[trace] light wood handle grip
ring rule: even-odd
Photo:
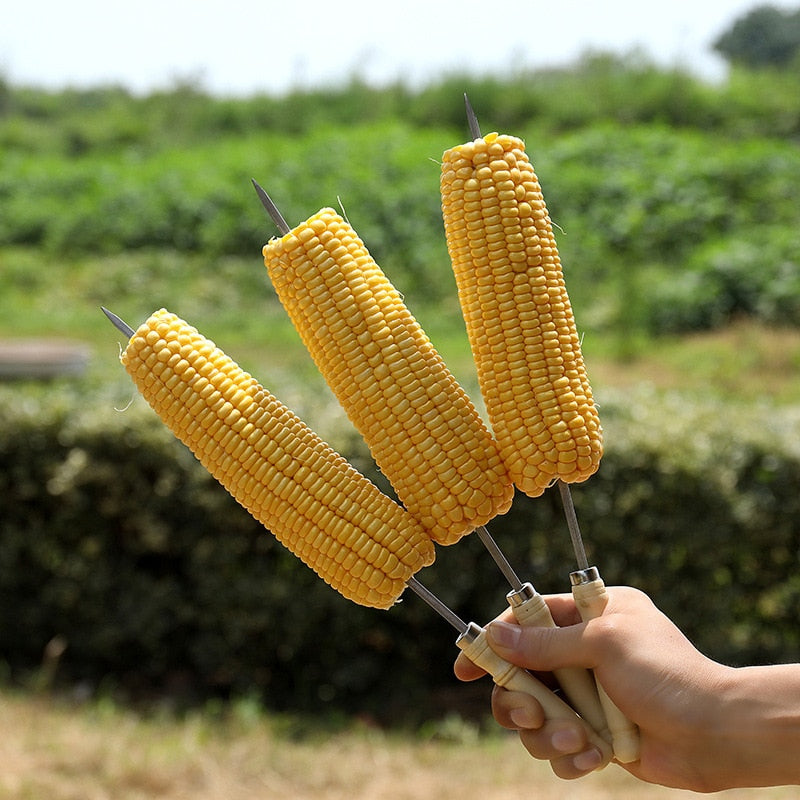
[[[604,740],[610,743],[612,739],[593,675],[587,669],[570,667],[554,670],[554,674],[559,684],[569,700],[571,705]],[[556,624],[553,619],[549,608],[542,595],[536,592],[530,584],[526,582],[521,590],[510,592],[507,597],[517,622],[523,626],[555,628]]]
[[[620,763],[630,763],[638,760],[640,753],[640,743],[638,727],[627,718],[612,701],[598,681],[597,686],[600,700],[612,738],[614,756]],[[608,601],[608,596],[605,585],[601,578],[597,577],[593,580],[573,584],[572,588],[573,596],[582,619],[586,621],[602,616]]]
[[[483,628],[471,623],[467,633],[459,637],[456,643],[470,660],[491,675],[497,685],[515,691],[527,693],[536,699],[542,707],[546,719],[562,719],[577,720],[584,726],[587,738],[603,754],[603,760],[599,769],[605,766],[610,760],[613,754],[610,746],[585,720],[581,719],[571,707],[552,692],[542,683],[528,672],[504,660],[489,647]]]

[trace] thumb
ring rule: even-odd
[[[493,621],[486,626],[487,642],[494,651],[508,661],[518,666],[536,671],[548,672],[564,667],[594,667],[584,635],[585,624],[578,624],[565,627],[552,627],[521,626],[501,621]]]

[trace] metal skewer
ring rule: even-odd
[[[589,568],[568,484],[558,481],[559,487],[576,556],[578,560],[579,569],[584,570]],[[523,588],[523,584],[513,570],[500,549],[489,534],[485,527],[477,529],[477,533],[488,550],[515,591],[519,591]],[[464,99],[469,130],[474,140],[480,138],[482,134],[477,117],[466,93],[464,93]]]
[[[524,585],[502,551],[485,526],[480,526],[474,531],[478,536],[485,547],[514,591],[519,592],[524,590]]]
[[[598,617],[604,612],[608,599],[606,588],[597,567],[589,565],[569,485],[559,479],[558,485],[578,569],[569,575],[576,605],[584,621]],[[603,716],[611,737],[615,757],[622,763],[631,763],[639,758],[639,738],[637,726],[630,722],[616,706],[599,683],[595,681],[597,695]],[[465,93],[464,97],[469,130],[474,139],[481,135],[477,118]]]
[[[558,486],[578,569],[570,573],[570,580],[576,605],[584,622],[597,617],[604,612],[608,599],[606,588],[597,567],[589,565],[569,485],[559,479]],[[613,743],[614,754],[619,762],[629,763],[639,759],[639,741],[638,728],[626,718],[613,702],[599,683],[595,682],[602,713]],[[466,111],[470,132],[474,139],[480,137],[480,128],[475,114],[465,93]],[[533,605],[536,598],[522,603]],[[540,617],[538,623],[527,624],[548,624]]]
[[[463,620],[435,595],[413,576],[407,580],[407,586],[411,589],[425,602],[457,630],[460,634],[464,634],[468,628],[468,624]]]
[[[555,627],[555,623],[547,605],[542,596],[536,592],[530,583],[522,584],[508,564],[498,547],[485,530],[478,532],[485,545],[512,585],[513,591],[506,596],[519,624],[546,627]],[[555,670],[556,677],[576,708],[607,740],[611,740],[605,707],[601,705],[601,691],[589,670],[574,668]],[[580,597],[586,586],[596,588],[599,573],[595,567],[589,567],[570,491],[569,485],[562,481],[558,482],[568,526],[579,569],[569,575],[574,592]],[[481,138],[482,134],[477,117],[466,93],[464,99],[469,132],[473,139]]]
[[[579,571],[586,571],[590,569],[576,514],[569,485],[563,481],[559,479],[558,486],[571,539],[573,548]]]
[[[590,569],[581,535],[569,485],[559,479],[558,485],[579,570],[584,572]],[[512,586],[517,590],[522,587],[519,579],[513,572],[502,553],[484,527],[483,534],[479,528],[479,535],[489,551],[493,556]],[[482,136],[477,117],[466,93],[464,93],[464,99],[469,130],[474,140]]]

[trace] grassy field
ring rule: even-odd
[[[260,257],[215,259],[169,252],[153,252],[60,261],[60,280],[50,274],[46,256],[33,248],[0,248],[0,273],[9,277],[0,294],[0,339],[53,338],[81,341],[91,349],[87,388],[119,385],[123,394],[130,386],[116,358],[120,337],[99,310],[105,304],[135,327],[159,306],[166,306],[218,343],[231,356],[279,395],[328,395],[323,382],[268,283]],[[800,329],[770,325],[756,319],[743,317],[715,330],[654,338],[626,330],[587,331],[582,346],[595,392],[644,384],[732,401],[770,400],[782,404],[796,402],[800,396]],[[455,291],[442,302],[409,306],[453,372],[471,394],[477,395],[475,372]]]
[[[463,722],[449,722],[416,737],[400,737],[362,726],[334,733],[300,734],[289,720],[268,717],[248,703],[242,703],[223,715],[199,712],[179,721],[171,717],[145,718],[103,703],[77,707],[47,699],[2,693],[0,701],[0,795],[1,800],[134,800],[158,798],[171,800],[271,800],[282,797],[297,800],[409,800],[458,797],[462,800],[506,800],[511,797],[534,797],[538,800],[601,800],[624,797],[640,800],[677,800],[693,793],[640,784],[615,765],[575,783],[554,778],[548,766],[530,759],[512,734],[501,732],[481,736]],[[714,795],[727,800],[785,800],[796,795],[796,788],[766,790],[733,790]]]
[[[727,402],[759,402],[767,399],[778,404],[795,404],[800,397],[800,331],[794,328],[775,328],[744,319],[722,329],[677,337],[667,337],[649,342],[623,358],[604,348],[585,347],[588,367],[591,371],[593,384],[598,388],[629,388],[638,384],[648,384],[661,389],[711,397]]]

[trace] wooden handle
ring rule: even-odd
[[[614,756],[620,763],[630,763],[638,760],[640,753],[640,743],[638,727],[627,718],[612,701],[598,681],[597,686],[600,701],[611,733]],[[604,582],[593,569],[593,580],[580,581],[580,573],[573,573],[573,576],[579,576],[577,580],[573,577],[572,593],[581,617],[585,621],[599,617],[605,610],[608,600],[608,596]]]
[[[504,660],[491,649],[486,641],[485,630],[474,623],[470,623],[467,633],[461,635],[455,642],[471,661],[491,675],[496,684],[513,691],[525,692],[535,698],[542,707],[546,719],[561,719],[578,720],[585,728],[587,739],[600,750],[603,756],[603,761],[598,769],[604,767],[610,760],[613,754],[610,745],[583,719],[566,703],[554,694],[542,683],[528,672]]]
[[[571,705],[604,740],[611,743],[612,739],[593,675],[588,670],[581,668],[561,668],[553,671],[556,679],[569,700]],[[542,595],[535,591],[530,583],[525,583],[520,590],[510,592],[507,597],[517,622],[523,626],[547,627],[552,628],[556,627],[549,608]]]

